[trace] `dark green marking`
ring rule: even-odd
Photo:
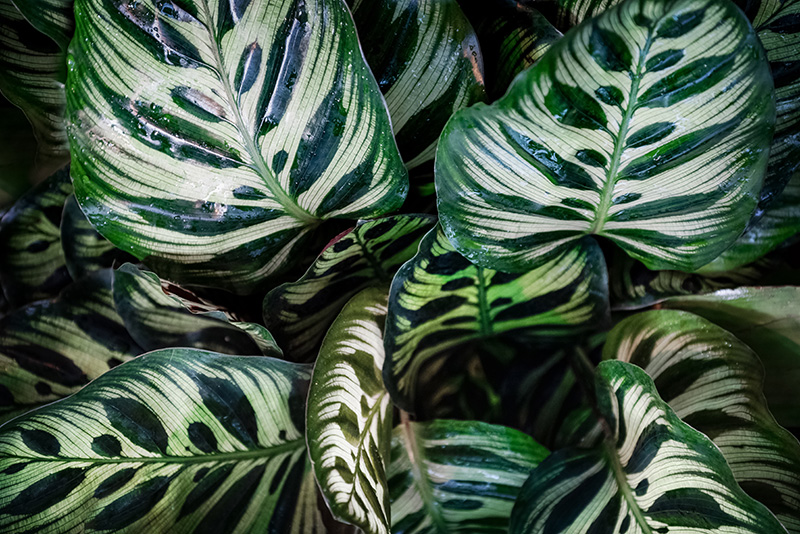
[[[105,399],[101,402],[110,424],[135,445],[154,453],[166,454],[168,447],[168,436],[161,422],[153,411],[143,403],[135,399],[124,397]]]

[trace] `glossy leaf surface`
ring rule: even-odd
[[[266,285],[269,276],[288,269],[302,254],[302,246],[324,219],[373,217],[399,208],[409,188],[384,103],[374,79],[359,52],[358,39],[346,6],[339,0],[257,0],[233,3],[222,0],[148,3],[123,1],[77,0],[78,21],[68,82],[68,104],[76,197],[93,225],[110,241],[140,259],[163,276],[183,284],[219,287],[244,295]]]
[[[388,283],[398,268],[416,253],[421,238],[435,223],[435,218],[425,215],[398,215],[379,219],[360,221],[355,227],[330,243],[301,278],[295,282],[282,284],[268,293],[263,302],[264,321],[290,359],[297,361],[309,361],[316,358],[319,345],[327,330],[345,303],[359,291],[371,285]]]
[[[436,182],[441,223],[457,250],[483,266],[519,272],[545,262],[589,234],[605,236],[652,269],[694,270],[714,259],[739,237],[758,203],[775,116],[771,78],[761,45],[749,22],[737,8],[725,0],[626,1],[578,27],[556,42],[530,70],[517,79],[505,97],[491,106],[474,106],[453,116],[441,138],[436,163]]]
[[[638,314],[619,323],[610,333],[603,351],[603,359],[616,359],[635,364],[644,369],[653,380],[660,396],[684,422],[706,435],[719,447],[739,485],[752,497],[769,508],[790,533],[800,532],[800,445],[795,437],[778,425],[769,410],[762,389],[764,371],[756,354],[731,333],[693,314],[672,310],[659,310]]]
[[[61,47],[65,51],[73,35],[75,25],[74,18],[74,0],[12,0],[28,21],[38,30],[51,38]]]
[[[533,471],[523,487],[511,517],[510,534],[535,534],[547,532],[576,533],[594,529],[598,532],[670,532],[684,534],[692,532],[777,533],[786,531],[765,507],[746,495],[737,484],[722,454],[707,437],[681,421],[664,401],[659,398],[652,380],[639,367],[618,361],[606,361],[599,365],[595,381],[599,412],[606,424],[607,434],[603,444],[590,450],[564,449],[553,453]]]
[[[325,336],[314,370],[307,407],[306,434],[311,461],[322,492],[335,516],[340,520],[356,525],[369,534],[386,534],[390,533],[389,498],[385,470],[389,460],[392,423],[392,405],[380,375],[384,359],[383,332],[386,316],[388,287],[374,287],[363,290],[348,302]]]
[[[127,363],[100,378],[70,398],[28,414],[0,428],[0,469],[6,473],[0,493],[0,525],[4,532],[80,530],[86,532],[120,531],[207,532],[323,532],[307,503],[314,486],[307,476],[303,430],[303,405],[310,372],[307,367],[268,358],[233,357],[189,349],[158,351]]]

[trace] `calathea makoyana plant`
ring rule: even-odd
[[[0,0],[0,286],[0,533],[126,532],[130,533],[603,534],[800,534],[800,249],[794,244],[800,228],[800,0]]]

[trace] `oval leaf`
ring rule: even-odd
[[[360,53],[356,31],[342,0],[295,0],[230,2],[223,0],[146,3],[123,0],[77,0],[76,11],[82,15],[71,50],[68,99],[76,197],[93,225],[111,242],[146,262],[163,276],[185,284],[221,287],[244,295],[265,285],[269,276],[290,268],[313,230],[325,219],[373,217],[399,208],[409,188],[382,97]]]
[[[765,507],[745,494],[737,484],[722,454],[706,436],[682,422],[658,395],[652,381],[644,371],[631,364],[607,360],[599,365],[596,375],[599,414],[606,421],[607,435],[601,446],[589,450],[566,449],[553,453],[533,471],[523,487],[511,517],[510,534],[537,534],[547,532],[570,534],[594,529],[598,532],[711,532],[775,534],[786,531]]]
[[[676,2],[628,1],[575,28],[552,46],[535,66],[517,79],[507,95],[491,107],[475,106],[452,117],[442,136],[435,165],[440,218],[447,235],[460,252],[481,265],[509,271],[522,271],[545,262],[589,233],[607,237],[652,269],[694,270],[714,259],[741,234],[755,207],[762,184],[775,114],[771,78],[761,45],[748,21],[736,7],[724,0],[687,0]]]
[[[384,358],[383,331],[386,315],[388,287],[374,287],[363,290],[349,301],[331,327],[323,342],[314,370],[307,407],[306,434],[311,461],[323,494],[337,519],[356,525],[368,534],[389,534],[389,502],[385,466],[388,462],[392,427],[392,403],[380,377]]]

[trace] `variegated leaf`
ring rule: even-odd
[[[422,423],[406,421],[395,429],[392,444],[391,462],[387,473],[391,490],[392,530],[393,534],[506,534],[508,527],[508,517],[521,487],[531,470],[548,455],[548,451],[528,436],[516,430],[475,421],[435,420]]]
[[[351,299],[334,322],[324,339],[314,370],[307,407],[306,432],[310,458],[322,492],[337,519],[358,526],[367,534],[388,534],[390,526],[388,490],[385,469],[389,459],[392,423],[392,403],[382,381],[381,373],[384,357],[383,336],[389,287],[368,287]]]
[[[756,352],[766,369],[764,391],[771,411],[781,425],[789,427],[800,427],[800,405],[797,401],[797,386],[800,382],[800,287],[744,287],[735,289],[722,290],[705,295],[677,296],[664,300],[661,304],[664,308],[677,309],[691,312],[704,318],[732,333]]]
[[[5,532],[105,532],[109,531],[186,533],[191,532],[325,532],[314,520],[320,514],[308,505],[311,488],[304,439],[303,407],[310,374],[308,367],[263,357],[236,357],[189,349],[173,349],[154,352],[116,368],[71,397],[26,415],[0,427],[0,470],[6,473],[0,493],[0,527]]]
[[[127,332],[122,320],[114,309],[111,288],[111,271],[105,270],[93,273],[63,290],[57,298],[28,305],[0,319],[0,421],[74,393],[92,380],[119,364],[144,352]]]
[[[385,97],[399,149],[408,168],[413,168],[427,161],[433,161],[438,137],[449,117],[457,110],[485,99],[482,58],[478,41],[473,29],[461,10],[456,0],[349,0],[365,56]]]
[[[192,310],[189,305],[177,297],[166,293],[158,276],[151,272],[139,270],[135,265],[125,264],[114,272],[113,290],[115,307],[131,335],[144,350],[153,350],[172,347],[188,347],[209,350],[232,355],[263,355],[281,357],[283,353],[267,330],[258,325],[232,321],[220,311]],[[188,297],[192,293],[182,292]],[[247,325],[241,329],[240,324]]]
[[[668,270],[662,271],[655,271],[648,269],[641,263],[620,252],[609,263],[609,284],[613,309],[633,309],[648,306],[672,296],[710,293],[719,290],[751,285],[784,285],[789,281],[800,283],[800,272],[795,272],[784,258],[779,255],[774,255],[760,259],[753,263],[727,271],[702,274]]]
[[[616,359],[641,366],[653,380],[660,396],[684,422],[706,435],[719,447],[739,484],[749,495],[769,508],[790,533],[800,533],[800,445],[795,437],[778,425],[769,410],[762,389],[764,370],[756,354],[732,334],[696,315],[676,310],[658,310],[637,314],[622,321],[610,333],[603,351],[603,359]]]
[[[568,252],[536,269],[520,274],[509,274],[475,265],[456,252],[438,226],[422,240],[419,253],[399,270],[392,283],[385,343],[384,379],[394,401],[405,410],[429,414],[446,397],[458,394],[463,385],[459,377],[469,374],[482,366],[478,361],[487,357],[508,364],[520,347],[524,347],[525,355],[530,359],[529,348],[535,346],[540,354],[603,328],[608,321],[608,300],[604,259],[597,244],[587,239]]]
[[[72,279],[77,280],[90,273],[105,268],[110,268],[129,261],[136,261],[133,257],[117,248],[99,234],[89,222],[81,210],[74,196],[70,195],[64,204],[60,228],[61,243],[66,267]]]
[[[9,212],[4,215],[0,224],[0,284],[10,304],[15,307],[44,298],[53,297],[71,281],[60,240],[60,226],[63,207],[67,197],[72,193],[69,171],[66,167],[20,198]]]
[[[470,0],[463,3],[465,12],[475,25],[480,43],[486,71],[486,83],[489,96],[493,100],[502,96],[518,74],[535,63],[554,42],[562,37],[562,33],[555,29],[542,14],[528,4],[512,0],[496,0],[488,2],[484,0]]]
[[[441,137],[436,162],[436,179],[440,218],[447,235],[458,251],[482,266],[520,272],[543,263],[591,233],[607,237],[652,269],[694,270],[711,261],[738,238],[756,207],[764,176],[775,113],[770,72],[757,37],[744,15],[726,0],[629,0],[580,25],[556,42],[534,66],[516,80],[506,96],[492,106],[476,106],[456,113]]]
[[[416,253],[420,239],[435,223],[435,218],[425,215],[397,215],[380,219],[360,221],[356,226],[330,243],[301,278],[295,282],[282,284],[268,293],[263,304],[264,321],[288,356],[292,361],[310,361],[316,358],[320,342],[344,304],[359,291],[371,285],[389,282],[398,268]]]
[[[722,454],[707,437],[680,420],[665,402],[660,399],[653,382],[643,370],[631,364],[617,361],[604,361],[597,368],[595,384],[599,414],[605,421],[606,437],[600,446],[590,449],[564,449],[553,453],[533,471],[523,487],[511,516],[510,534],[621,532],[645,534],[663,532],[684,534],[701,532],[778,534],[787,532],[765,507],[748,496],[737,484]]]
[[[37,164],[52,172],[69,162],[69,148],[65,120],[66,96],[64,86],[66,79],[66,51],[61,49],[52,40],[35,29],[23,16],[10,0],[0,0],[0,90],[10,102],[22,109],[33,127],[38,141]]]
[[[370,218],[400,207],[408,189],[407,176],[391,133],[391,126],[380,91],[360,53],[356,31],[342,0],[283,0],[148,2],[77,0],[75,10],[81,14],[71,52],[68,99],[75,193],[84,212],[102,235],[167,278],[184,284],[219,287],[244,295],[267,285],[269,277],[288,269],[302,254],[302,247],[324,220]]]
[[[65,52],[74,33],[75,22],[74,17],[74,0],[11,0],[30,23],[39,31],[53,39]]]

